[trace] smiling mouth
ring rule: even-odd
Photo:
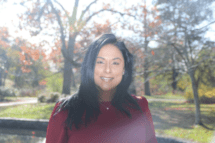
[[[113,78],[108,78],[102,77],[100,78],[106,82],[113,80]]]

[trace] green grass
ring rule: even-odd
[[[175,95],[171,94],[168,94],[164,95],[151,95],[153,96],[141,95],[143,96],[147,99],[185,99],[183,95]]]
[[[212,141],[213,135],[213,131],[210,131],[200,126],[198,126],[191,129],[187,129],[181,128],[176,127],[168,130],[157,130],[155,131],[161,134],[164,134],[172,136],[179,138],[187,139],[192,141],[204,143],[210,143]]]
[[[153,119],[156,134],[175,137],[180,138],[184,138],[184,139],[196,141],[200,143],[205,143],[210,142],[212,135],[213,137],[214,131],[212,130],[208,130],[202,127],[197,126],[197,127],[194,126],[195,118],[195,105],[191,103],[187,103],[179,101],[149,101],[149,106]],[[43,104],[40,103],[36,104],[29,104],[13,106],[5,107],[0,107],[0,117],[12,117],[16,118],[39,119],[49,119],[54,107],[55,103],[49,104]],[[201,115],[203,123],[208,127],[215,129],[215,104],[201,104]],[[149,98],[153,99],[169,99],[168,96],[153,96]],[[171,99],[180,99],[182,98],[177,96]]]
[[[9,117],[18,118],[35,119],[49,119],[55,104],[56,103],[51,103],[53,104],[29,104],[13,106],[5,107],[0,107],[0,117]]]
[[[200,126],[195,127],[194,125],[195,119],[195,105],[190,103],[180,102],[177,101],[173,102],[168,102],[164,101],[160,102],[156,101],[150,101],[149,103],[149,107],[151,111],[155,128],[156,134],[166,135],[185,139],[190,140],[196,141],[200,143],[206,143],[210,142],[214,133],[214,130],[209,130],[204,128]],[[201,117],[202,121],[206,126],[210,128],[215,129],[215,104],[201,104]]]

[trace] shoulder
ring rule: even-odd
[[[58,112],[58,108],[60,107],[60,103],[62,103],[58,101],[55,105],[50,118],[49,121],[47,129],[46,140],[47,143],[60,142],[64,142],[66,141],[61,141],[66,139],[66,126],[65,121],[67,117],[68,112],[66,111],[68,110],[61,110],[63,111],[59,110]]]
[[[76,97],[77,95],[77,93],[74,94],[63,98],[62,98],[57,101],[54,109],[56,109],[56,112],[60,112],[60,111],[68,109],[69,106],[72,106],[70,104],[72,103],[73,105],[74,101],[76,101],[75,95]]]
[[[146,103],[147,102],[148,103],[147,99],[145,97],[141,96],[137,96],[133,94],[131,94],[132,97],[138,100],[138,102],[141,102]]]
[[[64,110],[63,111],[62,102],[57,102],[54,107],[54,108],[52,112],[51,118],[55,118],[56,116],[58,119],[59,115],[62,119],[63,116],[67,116],[67,112],[68,111]]]
[[[144,110],[148,108],[148,102],[146,98],[142,96],[137,96],[133,94],[131,94],[132,97],[138,101],[139,107],[140,105],[143,110]]]

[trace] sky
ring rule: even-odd
[[[52,38],[50,37],[41,35],[36,37],[31,37],[29,33],[27,31],[21,30],[23,31],[17,30],[18,22],[19,24],[18,18],[16,15],[19,13],[25,12],[22,6],[18,5],[12,5],[12,4],[15,0],[10,0],[2,6],[0,6],[0,16],[2,20],[0,22],[0,26],[5,26],[9,28],[9,33],[14,37],[24,37],[22,38],[27,39],[32,43],[40,43],[37,41],[40,41],[44,39],[50,40],[51,42]],[[209,38],[214,41],[215,41],[215,24],[214,24],[210,26],[211,29],[209,30],[205,36]],[[65,9],[70,10],[72,6],[73,8],[74,2],[75,1],[62,0],[60,1],[65,8]],[[129,6],[133,4],[137,3],[141,0],[122,0],[124,1],[118,0],[120,1],[115,1],[114,5],[115,3],[117,6],[116,2],[123,4],[127,3],[127,6]],[[92,1],[86,1],[80,0],[79,5],[79,9],[81,10],[82,9]],[[92,6],[91,8],[94,10],[98,10],[102,7],[101,4],[104,0],[100,0],[98,4]],[[131,36],[132,36],[130,32],[122,31],[120,31],[116,33],[118,33],[122,35]],[[105,20],[104,19],[100,17],[101,18],[94,18],[97,22],[101,22]],[[151,1],[147,0],[147,6],[151,6]],[[214,20],[215,18],[215,2],[213,6],[214,8]],[[152,47],[157,45],[154,43],[150,43]],[[17,2],[22,0],[16,0],[16,3]],[[80,11],[79,11],[78,15],[80,15]],[[0,3],[1,5],[1,1]]]

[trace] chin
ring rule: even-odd
[[[101,88],[100,86],[100,90],[101,89],[104,91],[108,91],[113,90],[117,87],[104,88],[106,87]]]

